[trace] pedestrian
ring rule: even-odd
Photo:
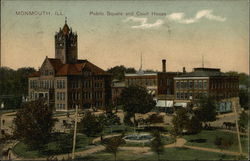
[[[2,121],[3,127],[5,123],[5,122],[4,118]]]

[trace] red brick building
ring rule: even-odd
[[[110,105],[111,101],[111,75],[87,60],[79,60],[77,50],[77,34],[72,32],[72,29],[70,29],[66,21],[63,29],[60,28],[59,32],[56,33],[55,38],[55,58],[50,58],[46,57],[41,67],[37,73],[33,73],[29,78],[29,100],[35,100],[41,98],[46,98],[50,105],[54,106],[56,111],[65,111],[75,109],[77,104],[80,108],[88,108],[92,107],[99,108],[106,108]]]

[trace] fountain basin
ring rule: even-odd
[[[150,134],[130,134],[132,135],[128,135],[122,138],[127,142],[147,142],[151,141],[154,137]]]

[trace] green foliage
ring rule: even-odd
[[[249,96],[250,94],[247,90],[241,89],[239,91],[239,100],[241,107],[247,110],[247,108],[248,110],[250,105],[249,100]]]
[[[249,75],[248,75],[244,73],[239,73],[235,71],[230,71],[226,73],[233,76],[238,76],[239,78],[239,83],[240,85],[244,85],[248,87],[249,85]]]
[[[243,131],[247,130],[248,126],[248,122],[249,118],[247,113],[244,111],[240,114],[240,115],[238,123],[239,123],[239,127],[241,131]]]
[[[132,126],[133,125],[133,121],[132,123],[131,118],[133,115],[134,114],[127,112],[125,112],[124,117],[124,123],[125,125]]]
[[[120,118],[116,115],[115,114],[110,112],[110,113],[100,115],[98,118],[101,123],[105,126],[109,126],[118,125],[122,124],[120,122]]]
[[[123,138],[123,135],[119,136],[118,136],[110,138],[107,140],[106,140],[104,145],[105,145],[106,152],[111,153],[114,155],[116,161],[116,158],[119,146],[123,145],[124,143],[125,145],[125,140],[121,138]]]
[[[155,106],[156,104],[151,95],[147,92],[146,88],[138,86],[129,86],[123,90],[120,97],[119,98],[119,102],[122,106],[123,104],[124,111],[127,112],[128,116],[134,116],[135,119],[135,113],[139,113],[144,114],[151,111]]]
[[[102,131],[104,126],[103,126],[102,122],[99,121],[98,117],[93,114],[89,111],[87,111],[84,115],[78,126],[78,130],[82,133],[88,136],[88,137],[97,135],[99,133]]]
[[[186,109],[182,108],[176,111],[176,116],[175,114],[172,120],[173,127],[171,131],[173,131],[170,133],[174,136],[176,136],[181,135],[186,126],[186,125],[189,120],[188,114]]]
[[[164,146],[162,141],[161,136],[159,131],[154,131],[152,134],[152,135],[154,138],[151,142],[151,150],[157,154],[158,158],[159,161],[159,155],[164,152]]]
[[[149,116],[145,121],[151,123],[152,124],[159,123],[163,123],[164,121],[164,119],[162,115],[153,114]]]
[[[182,135],[182,134],[185,129],[187,133],[191,134],[195,134],[200,132],[202,128],[202,125],[200,120],[198,116],[191,111],[186,110],[188,109],[182,108],[177,111],[172,120],[173,126],[173,128],[171,130],[171,134],[174,136]]]
[[[34,70],[36,69],[30,67],[20,68],[16,70],[11,69],[6,67],[0,67],[0,92],[1,90],[0,102],[4,102],[6,108],[10,109],[11,108],[19,108],[21,104],[22,100],[22,96],[27,96],[28,94],[28,75],[36,71]]]
[[[197,116],[192,116],[190,120],[186,123],[186,129],[189,134],[196,134],[200,132],[201,132],[202,128],[202,124],[198,118]]]
[[[24,140],[25,143],[32,149],[38,149],[45,145],[48,142],[51,135],[51,132],[56,120],[52,118],[52,108],[47,105],[43,100],[36,100],[38,101],[34,101],[23,104],[22,108],[17,112],[16,117],[14,120],[14,124],[15,126],[14,131],[14,135],[16,138]]]
[[[197,102],[198,107],[194,112],[198,119],[199,120],[202,122],[206,123],[207,122],[215,121],[216,119],[216,114],[217,116],[216,109],[216,104],[214,99],[210,97],[205,97],[205,96],[198,100],[198,104]]]
[[[127,68],[122,65],[118,66],[116,66],[108,69],[107,72],[112,73],[113,75],[113,79],[124,80],[125,73],[134,73],[137,71],[133,68]]]

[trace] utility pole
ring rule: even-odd
[[[73,161],[75,158],[75,151],[76,137],[76,133],[77,127],[78,117],[77,119],[78,115],[77,117],[78,113],[78,105],[76,105],[75,118],[74,134],[73,138],[73,142],[72,155],[72,157]]]
[[[242,154],[242,149],[240,135],[238,123],[238,113],[236,108],[239,107],[238,104],[239,103],[234,103],[236,104],[232,107],[234,107],[235,117],[236,126],[237,132],[238,142],[240,154]]]

